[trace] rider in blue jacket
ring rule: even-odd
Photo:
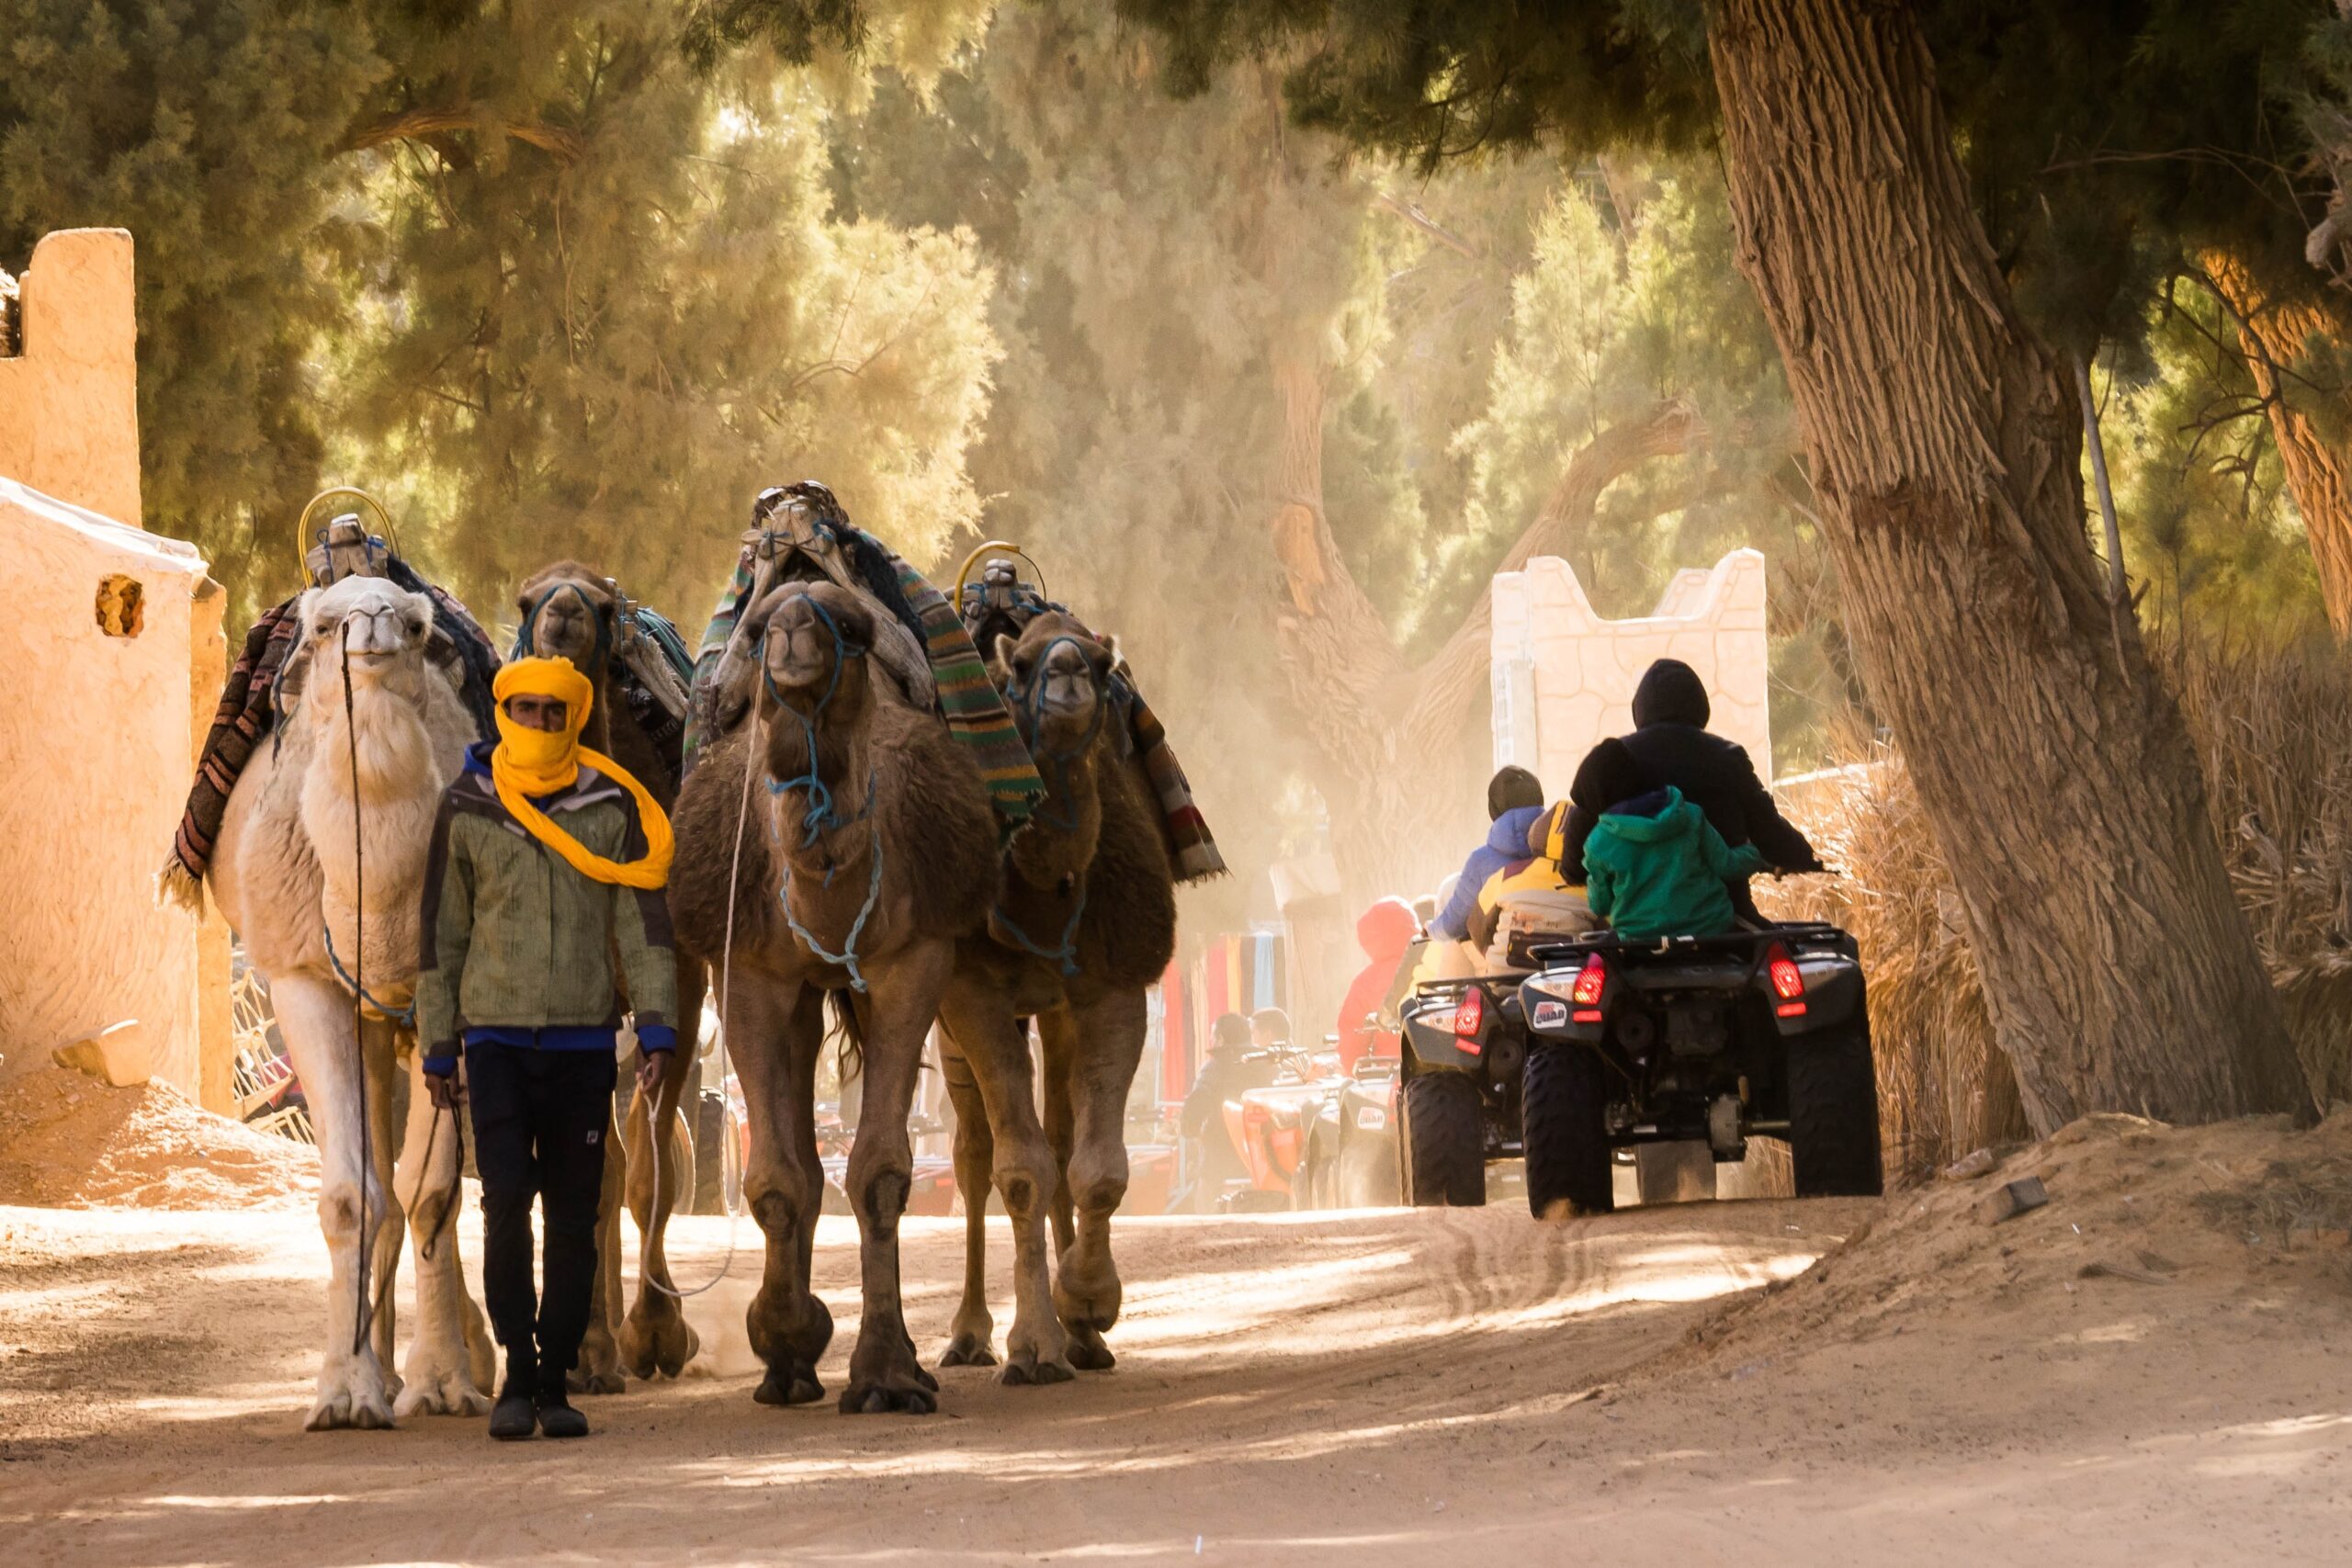
[[[1487,794],[1491,823],[1488,838],[1467,857],[1450,900],[1430,927],[1433,936],[1457,941],[1466,939],[1481,890],[1498,869],[1529,857],[1528,832],[1544,812],[1544,799],[1541,782],[1526,769],[1508,764],[1493,776]]]

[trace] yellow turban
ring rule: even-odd
[[[578,743],[594,702],[594,686],[567,659],[526,657],[503,665],[494,680],[495,719],[501,739],[492,756],[492,776],[500,800],[525,829],[585,875],[596,881],[650,890],[663,886],[673,852],[673,837],[666,814],[638,780],[610,759]],[[627,789],[636,801],[649,849],[642,859],[622,864],[593,853],[531,803],[531,797],[547,795],[573,784],[582,761]],[[549,697],[566,704],[566,727],[560,731],[542,731],[514,723],[504,709],[508,698],[520,694]]]

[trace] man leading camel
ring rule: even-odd
[[[641,1086],[650,1097],[665,1074],[674,1043],[675,964],[663,891],[673,847],[668,820],[643,785],[605,756],[579,746],[594,687],[567,660],[525,658],[505,665],[494,682],[499,742],[475,746],[441,805],[426,867],[417,1007],[434,1100],[454,1108],[460,1034],[483,1193],[486,1303],[508,1367],[489,1426],[494,1438],[583,1436],[587,1421],[567,1404],[565,1385],[587,1326],[595,1264],[595,1236],[621,1007],[611,960],[616,952],[635,1010]],[[530,1210],[535,1197],[542,1206],[546,1243],[545,1292],[535,1311]]]

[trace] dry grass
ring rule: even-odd
[[[2178,695],[2206,776],[2220,844],[2278,993],[2315,1099],[2322,1107],[2352,1097],[2352,667],[2332,648],[2261,649],[2182,641],[2159,652],[2158,665]],[[1843,877],[1782,885],[1774,906],[1783,916],[1834,919],[1856,932],[1868,965],[1889,1180],[1917,1180],[1966,1152],[2029,1135],[2011,1071],[1995,1046],[1973,954],[1961,932],[1957,892],[1899,758],[1884,746],[1848,745],[1849,766],[1793,790],[1791,807]]]

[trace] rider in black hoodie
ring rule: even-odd
[[[1634,733],[1600,741],[1581,762],[1571,788],[1561,870],[1572,886],[1585,883],[1584,844],[1600,817],[1626,797],[1671,785],[1701,809],[1729,847],[1752,843],[1773,869],[1793,873],[1825,869],[1805,836],[1781,815],[1743,748],[1705,729],[1712,710],[1706,688],[1693,669],[1678,660],[1658,660],[1644,674],[1633,701]],[[1728,885],[1736,908],[1743,919],[1762,923],[1744,877]]]

